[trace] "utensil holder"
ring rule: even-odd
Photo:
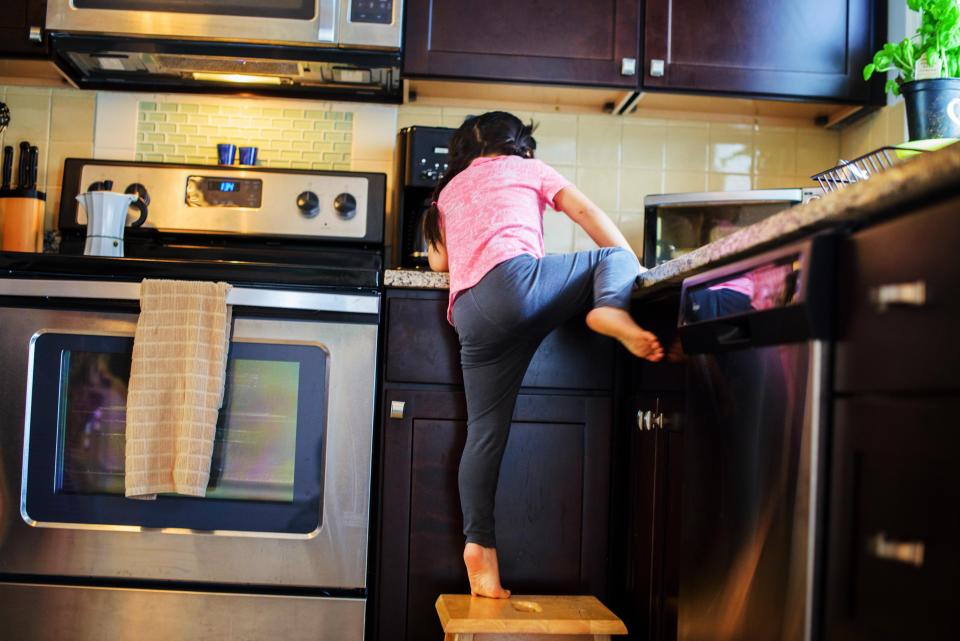
[[[6,193],[0,193],[0,233],[2,237],[0,244],[1,251],[18,252],[43,252],[43,229],[45,194],[34,190],[25,194],[14,190]]]

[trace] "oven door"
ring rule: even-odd
[[[236,308],[224,403],[216,438],[210,483],[205,499],[161,495],[154,502],[123,498],[125,400],[137,304],[91,300],[56,301],[0,296],[0,366],[6,374],[0,397],[0,574],[359,589],[365,586],[370,474],[377,340],[377,314],[324,313],[322,319],[283,309]],[[295,294],[258,291],[261,305],[275,298],[282,306],[297,306]],[[324,299],[350,308],[342,299],[377,298],[348,295]],[[119,284],[101,283],[103,297]]]
[[[75,33],[105,33],[113,35],[156,38],[215,39],[239,42],[265,42],[287,44],[335,44],[400,49],[401,0],[202,0],[48,0],[46,28],[50,31],[63,31]]]

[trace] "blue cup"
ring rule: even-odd
[[[258,148],[256,147],[239,147],[239,164],[251,166],[256,165]]]
[[[219,164],[224,165],[232,165],[234,162],[234,158],[236,154],[236,145],[228,143],[217,144],[218,160]]]

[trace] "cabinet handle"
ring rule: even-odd
[[[640,410],[637,414],[637,424],[639,429],[643,431],[650,431],[654,429],[662,430],[669,426],[669,422],[662,412]]]
[[[636,75],[637,69],[637,60],[634,58],[623,58],[621,62],[621,75],[626,76],[632,76]]]
[[[647,431],[651,429],[652,417],[652,412],[648,411],[640,410],[637,413],[637,424],[639,429],[643,431]]]
[[[915,281],[913,282],[886,284],[871,288],[869,293],[870,299],[878,311],[882,312],[891,306],[923,307],[927,301],[926,285],[924,281]]]
[[[665,72],[665,61],[661,59],[652,59],[650,63],[650,73],[649,71],[651,77],[663,77]]]
[[[392,401],[390,408],[390,419],[403,419],[405,410],[405,402],[401,401]]]
[[[31,26],[29,29],[29,41],[37,43],[42,42],[42,28],[39,26]]]
[[[878,559],[888,560],[918,567],[922,567],[924,563],[925,547],[924,543],[920,541],[898,541],[887,539],[885,532],[879,532],[868,541],[868,551]]]

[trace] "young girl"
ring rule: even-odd
[[[656,362],[664,353],[656,337],[637,325],[627,311],[632,288],[639,273],[639,262],[622,234],[603,211],[552,168],[533,158],[536,144],[529,127],[507,112],[491,112],[467,118],[451,138],[449,169],[439,183],[423,223],[431,269],[450,272],[450,303],[447,316],[459,335],[469,428],[458,477],[466,540],[464,559],[473,595],[507,599],[511,593],[501,587],[495,547],[494,502],[500,466],[520,385],[529,363],[543,338],[570,318],[587,311],[586,322],[592,330],[616,338],[633,354]],[[545,257],[542,217],[547,204],[571,217],[602,249]]]

